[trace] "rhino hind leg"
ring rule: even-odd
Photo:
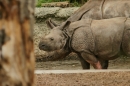
[[[124,33],[124,34],[122,42],[122,49],[125,55],[130,57],[130,28],[128,31],[127,29]]]
[[[109,62],[110,61],[106,60],[99,59],[100,63],[101,63],[102,69],[107,69],[109,64]]]
[[[90,62],[89,64],[86,60],[85,61],[79,53],[78,57],[79,56],[81,64],[83,69],[90,69]],[[99,59],[100,63],[101,63],[102,69],[107,69],[108,67],[109,62],[110,61],[106,60]]]
[[[92,65],[95,69],[102,69],[101,63],[100,62],[94,55],[83,52],[82,51],[81,55],[85,61],[86,61]]]

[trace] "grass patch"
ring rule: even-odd
[[[36,7],[41,7],[41,3],[45,3],[58,2],[68,1],[70,0],[38,0]]]
[[[44,3],[59,2],[67,1],[71,1],[69,0],[38,0],[37,5],[36,3],[36,7],[41,7],[41,4]],[[83,4],[79,4],[76,0],[74,2],[70,4],[70,6],[77,7],[78,5],[78,7],[82,5]]]

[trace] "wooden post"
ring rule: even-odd
[[[34,7],[35,5],[34,0],[0,0],[0,49],[1,56],[0,57],[0,86],[34,86],[34,62],[35,64],[33,45],[33,40],[32,35],[33,23]]]

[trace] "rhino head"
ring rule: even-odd
[[[67,34],[65,34],[63,30],[69,26],[71,22],[69,21],[65,21],[67,22],[62,23],[62,25],[58,26],[56,26],[50,23],[50,21],[45,22],[47,23],[47,24],[51,29],[49,34],[42,38],[39,44],[39,49],[41,50],[48,51],[52,51],[56,50],[63,49],[67,42],[68,37]]]

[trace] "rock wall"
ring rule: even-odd
[[[47,19],[50,18],[58,24],[62,23],[64,21],[80,7],[63,8],[57,7],[41,7],[39,8],[35,8],[35,18],[34,33],[34,44],[35,54],[36,58],[42,58],[46,57],[47,53],[43,51],[39,50],[38,45],[39,42],[41,37],[46,36],[44,35],[48,33],[50,29],[47,27],[46,22]]]

